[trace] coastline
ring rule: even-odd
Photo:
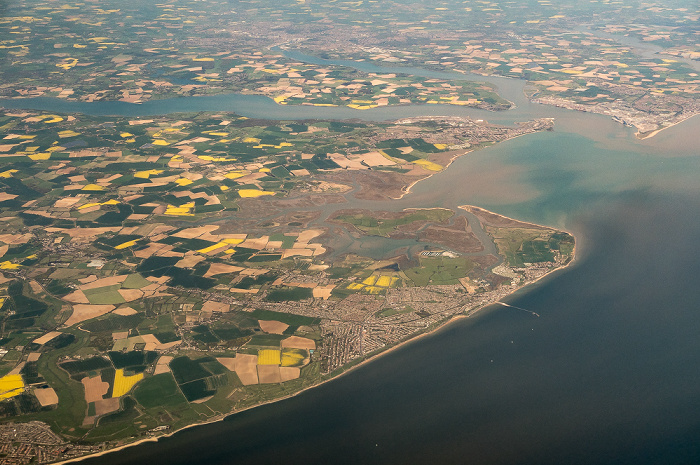
[[[695,113],[665,126],[657,129],[648,133],[645,133],[645,135],[641,136],[643,134],[639,132],[639,130],[635,133],[635,137],[640,140],[644,140],[649,139],[657,135],[661,132],[672,127],[699,115],[700,113]]]
[[[504,307],[511,306],[500,301],[508,298],[521,291],[544,280],[554,273],[563,271],[577,261],[578,241],[574,235],[575,241],[574,248],[572,252],[572,259],[568,262],[552,269],[541,276],[525,283],[510,293],[492,302],[485,303],[451,316],[432,327],[427,328],[416,333],[403,340],[372,355],[368,355],[364,360],[350,366],[337,375],[321,381],[288,395],[214,417],[204,421],[188,425],[162,435],[141,439],[114,447],[100,452],[51,463],[61,465],[80,462],[89,459],[98,457],[149,442],[157,442],[162,438],[170,437],[182,431],[192,428],[220,422],[231,416],[266,405],[283,401],[342,377],[361,367],[410,344],[437,333],[457,321],[472,317],[488,307],[500,304]],[[535,226],[548,228],[547,226],[524,222],[502,215],[498,215],[508,219]],[[567,230],[559,228],[551,228],[565,232],[572,234]],[[465,205],[458,208],[469,207]]]
[[[398,197],[391,197],[391,200],[400,200],[406,195],[410,193],[412,188],[417,184],[422,181],[426,180],[435,175],[441,173],[449,168],[456,159],[474,151],[476,149],[470,149],[462,153],[455,154],[450,160],[443,170],[436,172],[431,173],[424,177],[414,181],[405,188],[403,193]],[[514,138],[519,136],[515,136]]]
[[[391,197],[392,200],[401,200],[406,195],[410,194],[412,188],[421,181],[424,181],[435,175],[442,173],[450,167],[455,160],[476,150],[485,149],[491,146],[518,138],[537,133],[543,131],[539,130],[533,132],[518,134],[507,138],[500,141],[494,142],[489,146],[469,149],[462,153],[455,154],[445,166],[443,170],[431,173],[424,177],[414,181],[405,188],[403,193],[398,197]]]

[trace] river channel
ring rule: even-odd
[[[150,102],[137,106],[117,103],[75,104],[49,100],[9,101],[13,105],[51,110],[136,116],[176,111],[229,110],[247,116],[281,119],[328,118],[388,119],[422,115],[467,115],[505,124],[540,117],[555,117],[555,130],[521,137],[460,157],[445,171],[417,184],[405,198],[390,202],[351,201],[349,207],[394,210],[409,207],[476,205],[519,219],[565,228],[578,237],[576,264],[509,298],[507,303],[527,310],[494,306],[470,318],[459,320],[330,382],[286,400],[233,415],[225,421],[185,430],[171,437],[88,460],[87,464],[264,464],[268,463],[359,464],[700,464],[700,285],[700,195],[699,118],[694,118],[640,142],[631,130],[599,115],[580,113],[528,103],[521,95],[523,83],[479,78],[497,84],[502,95],[517,104],[516,110],[494,113],[456,107],[431,105],[382,108],[360,112],[341,108],[284,107],[258,96],[202,97]]]

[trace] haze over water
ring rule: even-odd
[[[90,463],[249,464],[277,463],[392,464],[422,463],[517,464],[613,464],[700,463],[700,260],[700,199],[700,155],[696,146],[700,121],[697,117],[643,142],[635,139],[631,130],[602,117],[524,103],[512,114],[490,115],[489,120],[556,116],[555,131],[525,136],[461,157],[447,170],[415,186],[411,194],[396,202],[353,202],[347,205],[378,209],[473,204],[521,219],[566,228],[578,236],[578,257],[575,265],[508,299],[509,304],[540,314],[539,318],[519,309],[494,306],[472,318],[461,320],[321,386],[287,400],[234,415],[223,422],[183,431],[172,437],[86,461]],[[433,114],[445,114],[434,106],[423,108]]]

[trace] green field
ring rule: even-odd
[[[162,406],[165,407],[172,407],[186,402],[186,400],[180,391],[171,373],[163,373],[158,375],[146,378],[137,385],[134,391],[134,397],[140,404],[146,408],[150,408]]]
[[[500,253],[505,256],[508,266],[521,267],[528,263],[552,262],[555,258],[555,251],[559,250],[565,257],[573,253],[574,243],[573,237],[565,233],[556,233],[552,231],[546,231],[517,228],[489,228]]]
[[[270,291],[266,298],[269,301],[274,302],[297,301],[309,299],[313,298],[312,289],[300,287],[295,288],[275,289]]]
[[[296,315],[292,313],[274,312],[270,310],[255,309],[249,315],[257,320],[263,320],[280,321],[289,325],[290,326],[308,326],[320,324],[321,319],[300,315]]]
[[[414,210],[409,210],[397,218],[379,219],[365,214],[347,215],[340,215],[333,217],[334,220],[351,224],[366,234],[382,236],[389,236],[397,227],[415,222],[436,222],[441,223],[446,221],[455,214],[449,209],[436,208],[438,209]]]
[[[413,281],[414,285],[419,286],[425,286],[429,284],[443,285],[444,284],[457,284],[459,278],[465,277],[474,266],[472,262],[466,257],[458,257],[454,258],[446,257],[420,257],[420,266],[408,269],[404,271],[407,277]]]

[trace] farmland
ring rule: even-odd
[[[347,367],[461,314],[501,298],[571,259],[574,238],[549,228],[532,236],[519,225],[471,222],[461,211],[446,208],[379,211],[352,209],[353,199],[389,201],[404,196],[412,185],[447,168],[454,158],[517,136],[552,129],[550,118],[503,126],[465,117],[405,118],[398,121],[266,121],[226,112],[197,112],[145,117],[93,116],[31,110],[0,110],[0,346],[5,353],[0,358],[1,421],[44,421],[64,440],[82,444],[75,454],[153,436],[293,394],[335,376]],[[358,111],[403,104],[453,105],[498,110],[511,107],[486,83],[359,70],[348,66],[299,62],[251,37],[224,53],[202,42],[184,46],[171,37],[169,12],[142,28],[141,6],[128,2],[117,8],[59,9],[43,2],[9,7],[18,15],[0,19],[0,29],[12,34],[12,42],[3,42],[0,94],[6,97],[54,97],[62,100],[138,102],[181,96],[213,95],[233,91],[268,96],[280,105],[344,106]],[[185,2],[181,35],[202,33],[202,12]],[[382,255],[347,245],[380,242]],[[138,45],[127,39],[132,26],[143,32]]]

